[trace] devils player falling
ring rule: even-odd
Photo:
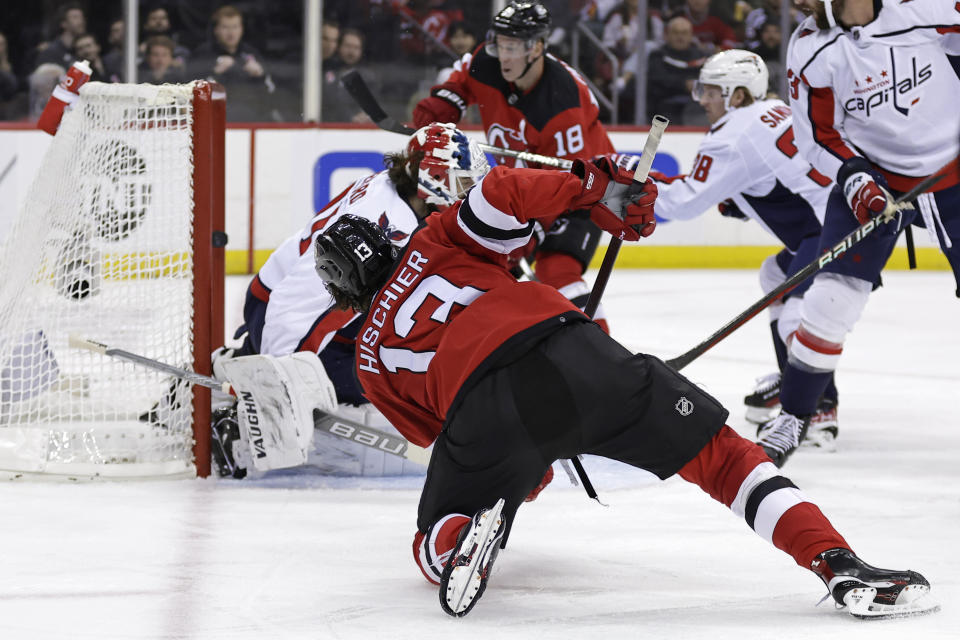
[[[429,218],[401,253],[375,224],[358,217],[343,216],[316,239],[317,271],[339,303],[367,313],[357,341],[358,377],[367,396],[410,441],[434,447],[420,501],[413,554],[425,577],[440,586],[441,608],[453,617],[469,614],[485,590],[492,565],[523,500],[554,460],[588,452],[622,461],[665,478],[678,473],[745,518],[754,531],[822,578],[836,602],[858,616],[879,617],[931,611],[938,606],[929,598],[929,584],[918,572],[877,569],[862,562],[814,504],[775,468],[763,451],[725,425],[727,412],[715,399],[655,358],[624,349],[555,290],[537,282],[516,282],[507,269],[507,253],[529,240],[534,220],[559,208],[589,208],[592,218],[604,229],[634,240],[653,231],[656,187],[648,181],[641,191],[629,189],[634,177],[605,158],[595,164],[576,161],[571,172],[496,167],[457,204]],[[619,562],[628,561],[630,554],[617,549]]]
[[[431,90],[431,95],[416,104],[412,118],[418,127],[432,121],[459,123],[469,104],[477,104],[488,142],[499,146],[569,159],[585,159],[613,152],[614,148],[598,118],[598,101],[577,72],[545,50],[551,24],[550,14],[541,2],[519,2],[507,6],[495,16],[485,42],[457,62],[449,79]],[[534,253],[536,274],[539,280],[556,288],[581,308],[586,304],[590,289],[581,277],[596,249],[601,234],[585,211],[569,213],[558,220],[560,210],[537,222],[547,233],[537,232],[532,242],[540,241]],[[603,311],[599,308],[595,317],[606,328]]]

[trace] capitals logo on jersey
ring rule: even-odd
[[[844,102],[844,108],[847,112],[864,111],[866,116],[870,117],[872,112],[878,108],[889,105],[898,113],[905,117],[908,116],[910,108],[921,100],[919,95],[911,96],[906,95],[931,79],[933,75],[930,63],[919,62],[916,57],[912,57],[906,66],[901,62],[898,68],[894,55],[894,50],[890,49],[890,69],[883,68],[874,73],[869,73],[855,80],[856,88],[853,92],[855,95]]]
[[[397,230],[391,226],[389,220],[385,211],[380,214],[378,221],[378,225],[379,227],[389,239],[392,243],[397,243],[401,242],[407,238],[408,234],[401,231]]]

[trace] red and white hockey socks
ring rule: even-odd
[[[415,561],[426,579],[434,584],[439,585],[444,568],[463,528],[470,523],[471,517],[461,514],[450,514],[433,524],[426,533],[416,532],[413,544],[413,553]]]
[[[743,518],[756,533],[793,557],[800,566],[808,569],[812,560],[820,553],[831,548],[851,548],[822,513],[788,478],[784,477],[757,445],[741,437],[725,425],[699,454],[679,471],[679,475],[688,481],[698,485],[712,497],[726,505],[737,515]]]

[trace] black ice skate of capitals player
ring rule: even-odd
[[[878,570],[863,563],[812,502],[778,471],[761,449],[725,425],[727,411],[714,399],[654,357],[628,352],[553,288],[536,282],[517,282],[507,269],[507,254],[529,240],[534,220],[559,209],[587,207],[598,226],[629,241],[653,232],[655,184],[632,185],[632,175],[604,158],[592,163],[576,162],[571,172],[496,167],[457,204],[429,217],[402,252],[392,246],[376,225],[358,217],[344,216],[316,239],[316,269],[339,304],[368,312],[357,338],[357,374],[366,395],[409,440],[422,446],[434,443],[419,508],[413,555],[426,578],[439,584],[441,607],[457,617],[469,612],[483,592],[493,562],[521,502],[555,460],[589,452],[648,470],[663,479],[677,473],[732,509],[759,534],[824,579],[835,600],[857,615],[880,616],[933,610],[928,583],[918,572]]]
[[[600,122],[597,100],[581,77],[567,65],[546,51],[546,39],[550,32],[551,20],[547,10],[540,2],[521,2],[508,5],[495,16],[485,42],[455,63],[454,71],[445,83],[432,87],[431,95],[418,102],[413,113],[415,126],[420,127],[430,121],[459,123],[469,104],[477,104],[487,140],[493,145],[555,157],[584,160],[613,152],[614,148]],[[539,280],[556,288],[581,308],[586,304],[590,289],[582,277],[596,249],[602,232],[590,221],[586,211],[569,212],[556,211],[538,220],[538,226],[547,232],[534,234],[534,241],[540,240],[533,254],[535,274]],[[602,306],[594,315],[598,323],[608,330]],[[503,158],[503,162],[512,167],[513,159]]]
[[[924,227],[950,263],[960,296],[960,143],[960,3],[944,0],[904,2],[897,0],[796,0],[808,15],[793,33],[789,45],[788,78],[797,148],[817,170],[837,182],[828,200],[818,252],[827,251],[858,226],[886,212],[889,195],[900,196],[933,174],[942,178],[915,201],[915,208],[904,210],[817,273],[803,299],[801,322],[789,342],[787,365],[783,369],[780,396],[782,412],[762,427],[760,442],[778,465],[782,465],[806,437],[811,416],[839,363],[846,338],[859,319],[902,230],[911,225]],[[923,323],[920,316],[906,316],[904,322]]]

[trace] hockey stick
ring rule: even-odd
[[[229,382],[222,382],[212,377],[197,373],[191,370],[180,368],[120,349],[114,348],[107,345],[72,334],[68,338],[68,346],[130,361],[141,365],[208,388],[219,390],[225,393],[231,393],[232,387]]]
[[[400,436],[387,433],[352,420],[331,414],[327,414],[319,410],[314,410],[314,425],[317,430],[399,457],[424,466],[428,465],[431,456],[430,452],[423,448],[413,444]]]
[[[349,420],[314,410],[314,427],[335,436],[425,465],[429,460],[429,452],[410,443],[401,437],[380,431]],[[68,338],[68,345],[72,348],[82,349],[132,362],[202,386],[228,393],[235,392],[238,397],[242,394],[229,382],[221,382],[215,378],[154,360],[143,356],[71,334]]]
[[[0,185],[5,180],[7,176],[14,166],[17,160],[17,156],[15,154],[10,161],[0,174]]]
[[[664,131],[670,120],[660,115],[654,115],[652,122],[641,156],[634,173],[634,182],[642,185],[646,181]],[[612,237],[610,241],[584,311],[587,316],[593,318],[605,289],[616,258],[623,241],[617,237]]]
[[[768,306],[796,287],[879,228],[893,219],[895,214],[941,179],[944,174],[934,174],[888,204],[887,209],[881,214],[856,228],[842,239],[831,249],[801,269],[695,347],[675,358],[665,361],[667,365],[678,371],[682,369],[732,333]]]
[[[592,319],[596,313],[622,242],[621,238],[612,236],[593,287],[583,312]],[[670,121],[666,118],[655,114],[648,134],[642,154],[634,173],[634,182],[642,185],[646,181],[664,130]],[[585,471],[579,458],[575,456],[570,459],[589,497],[596,500],[602,505],[597,493]]]
[[[386,113],[372,93],[360,74],[355,69],[344,74],[341,79],[343,85],[364,112],[380,129],[408,136],[412,135],[416,130],[401,123]],[[528,162],[533,162],[543,165],[563,169],[569,169],[572,165],[572,161],[554,157],[499,147],[483,143],[478,143],[481,150],[496,155],[516,158]]]

